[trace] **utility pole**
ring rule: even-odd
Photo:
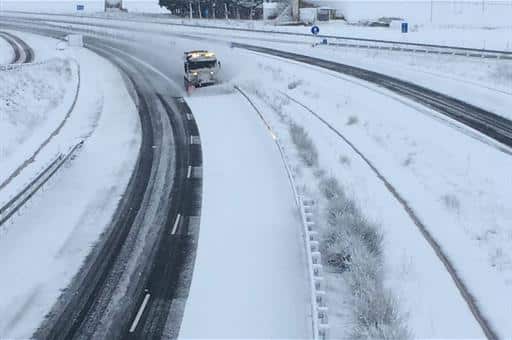
[[[192,2],[189,2],[189,16],[191,21],[193,17],[193,13],[192,10],[193,10],[192,6]]]
[[[201,5],[200,0],[198,2],[198,9],[199,15],[199,19],[202,19]]]
[[[224,7],[225,19],[228,20],[228,16],[227,3],[224,3]]]

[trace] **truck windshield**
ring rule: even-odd
[[[188,63],[189,69],[192,70],[203,68],[214,68],[216,64],[216,60],[212,60],[214,61],[193,61]]]

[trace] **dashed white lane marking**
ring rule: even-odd
[[[171,235],[175,235],[181,218],[181,216],[179,213],[178,215],[175,222],[172,230]]]
[[[187,173],[187,178],[190,178],[191,176],[192,170],[192,166],[189,165]]]
[[[144,310],[149,300],[151,294],[147,293],[141,305],[133,322],[129,331],[131,333],[133,333],[135,330],[142,316]]]

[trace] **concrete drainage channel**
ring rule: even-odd
[[[283,146],[274,130],[258,108],[241,87],[235,86],[235,89],[245,98],[255,111],[268,129],[278,149],[289,179],[295,199],[297,207],[300,213],[303,229],[303,236],[307,259],[309,281],[312,324],[313,339],[327,339],[329,334],[329,323],[325,296],[326,294],[323,288],[324,279],[322,275],[323,271],[322,261],[318,237],[319,233],[315,229],[315,225],[313,213],[315,202],[300,192],[300,188],[297,184],[291,167],[289,158]]]

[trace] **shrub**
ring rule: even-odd
[[[300,126],[292,122],[290,124],[289,130],[292,140],[298,151],[300,157],[305,165],[309,167],[314,167],[318,166],[318,153],[315,146],[306,131]]]
[[[359,121],[358,117],[356,116],[350,116],[347,121],[346,125],[348,125],[348,126],[357,124]]]

